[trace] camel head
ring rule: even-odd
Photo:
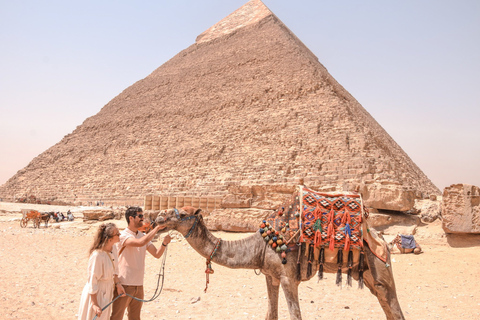
[[[155,221],[155,224],[167,227],[163,230],[175,230],[181,233],[187,238],[191,233],[200,220],[204,220],[200,213],[202,209],[197,209],[189,206],[178,209],[169,209],[160,213]]]

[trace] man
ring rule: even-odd
[[[74,221],[74,217],[70,210],[68,210],[67,213],[67,217],[68,221]]]
[[[119,272],[118,277],[119,281],[115,286],[114,296],[118,296],[117,287],[118,283],[122,285],[126,293],[139,299],[144,299],[144,293],[143,286],[145,267],[146,250],[154,257],[158,259],[163,255],[166,247],[171,240],[169,235],[165,236],[161,246],[157,249],[151,241],[159,230],[165,228],[158,226],[146,234],[138,230],[143,226],[144,217],[141,207],[131,207],[126,210],[125,217],[129,226],[120,233],[120,241],[117,245],[118,255],[118,266]],[[140,320],[141,310],[143,303],[128,296],[124,296],[117,299],[113,304],[112,314],[110,320],[118,320],[123,319],[126,308],[128,311],[128,320]]]

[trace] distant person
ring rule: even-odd
[[[68,210],[67,213],[67,220],[70,221],[74,221],[74,217],[75,218],[73,214],[72,214],[70,210]]]
[[[165,236],[161,246],[157,249],[151,241],[157,233],[163,227],[157,226],[145,235],[144,233],[138,230],[143,226],[144,216],[141,207],[131,207],[126,210],[125,217],[129,226],[121,232],[120,241],[117,245],[119,256],[119,270],[118,277],[126,293],[140,299],[144,299],[144,292],[143,285],[145,269],[145,258],[147,250],[153,257],[159,259],[163,254],[166,247],[171,240],[169,235]],[[124,296],[116,300],[113,305],[111,320],[122,320],[126,309],[128,310],[128,320],[140,320],[141,310],[143,303],[127,296]],[[119,291],[115,291],[114,296],[118,295]]]
[[[99,226],[89,251],[90,256],[88,264],[88,280],[82,292],[78,314],[78,320],[92,320],[96,315],[98,320],[105,320],[110,318],[112,308],[111,305],[103,311],[101,310],[114,299],[113,295],[114,286],[119,294],[124,294],[125,292],[118,280],[118,257],[115,243],[119,242],[119,231],[115,224],[111,223],[104,223]]]

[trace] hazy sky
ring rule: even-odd
[[[385,129],[440,189],[455,183],[480,184],[480,0],[367,1],[265,0],[265,4],[300,38],[339,83],[344,86]],[[182,50],[194,43],[196,36],[244,4],[247,0],[97,1],[28,1],[0,0],[0,185],[5,182],[38,155],[58,142],[122,91],[154,70]]]

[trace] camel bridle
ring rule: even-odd
[[[178,209],[174,208],[174,210],[176,217],[180,222],[185,221],[192,220],[190,219],[195,219],[195,220],[192,226],[189,231],[185,236],[184,234],[184,238],[188,238],[193,232],[193,231],[198,223],[199,219],[197,215],[193,215],[188,217],[182,218],[180,216]]]

